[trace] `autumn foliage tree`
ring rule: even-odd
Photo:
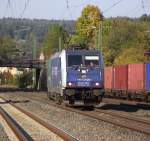
[[[150,36],[149,32],[147,32],[150,28],[149,23],[150,25],[149,21],[142,23],[136,20],[135,21],[127,18],[112,18],[114,19],[109,19],[110,23],[110,28],[106,36],[103,36],[103,52],[105,60],[105,64],[109,66],[110,65],[130,64],[133,63],[143,62],[147,61],[145,55],[144,57],[144,52],[150,48]],[[103,31],[105,28],[106,27],[103,27]]]
[[[87,45],[92,44],[94,46],[95,41],[94,37],[96,37],[96,34],[99,28],[99,25],[103,18],[102,14],[100,10],[97,6],[91,5],[87,5],[83,10],[81,16],[77,19],[76,26],[76,35],[74,35],[73,40],[73,42],[80,44],[85,44]]]

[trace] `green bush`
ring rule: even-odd
[[[32,72],[28,72],[24,71],[23,74],[19,75],[17,78],[18,87],[21,88],[27,88],[32,86]]]

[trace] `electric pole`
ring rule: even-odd
[[[59,37],[59,52],[61,52],[62,46],[61,37]]]
[[[102,31],[103,33],[102,27],[103,29],[102,21],[100,21],[98,31],[98,37],[97,35],[98,40],[97,45],[97,49],[100,49],[101,53],[102,51]]]
[[[33,33],[31,33],[31,37],[32,47],[32,61],[35,61],[36,59],[36,51],[37,53],[36,48],[36,38]],[[36,69],[33,68],[32,71],[32,76],[33,86],[31,87],[35,88],[36,86]]]

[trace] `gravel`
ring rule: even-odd
[[[117,104],[109,104],[101,103],[99,107],[101,109],[103,109],[111,111],[119,112],[125,114],[133,115],[133,116],[141,118],[146,120],[150,120],[150,105],[149,107],[147,106],[143,107],[145,106],[141,107],[143,106],[140,107],[139,105],[139,107],[133,106],[122,104],[123,105],[119,104],[121,105]]]
[[[10,141],[7,135],[4,130],[2,125],[0,123],[0,141]]]
[[[84,116],[71,112],[60,109],[52,106],[48,104],[37,101],[32,100],[28,98],[23,98],[20,93],[12,94],[7,93],[9,94],[4,93],[6,94],[0,94],[8,98],[10,98],[14,100],[20,100],[20,103],[15,103],[18,105],[25,109],[26,109],[35,114],[49,123],[50,123],[64,130],[77,138],[81,141],[130,141],[150,141],[150,136],[146,135],[127,129],[116,126],[113,125],[102,121],[100,121]],[[28,93],[26,97],[29,97]],[[22,100],[30,100],[28,101],[24,101]],[[32,98],[33,94],[31,94]]]
[[[108,110],[117,111],[127,114],[132,114],[134,116],[144,119],[150,120],[150,103],[137,102],[124,100],[118,99],[110,99],[104,98],[104,101],[107,103],[101,103],[100,107],[103,109]]]

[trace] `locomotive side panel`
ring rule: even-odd
[[[67,51],[63,50],[60,55],[61,61],[61,71],[62,85],[62,89],[65,89],[66,87],[66,83],[67,79],[66,81],[67,77],[66,63],[66,52]]]
[[[62,82],[61,78],[62,80],[61,75],[61,58],[59,57],[55,57],[51,59],[48,61],[48,84],[47,88],[48,86],[48,91],[51,93],[61,93]]]

